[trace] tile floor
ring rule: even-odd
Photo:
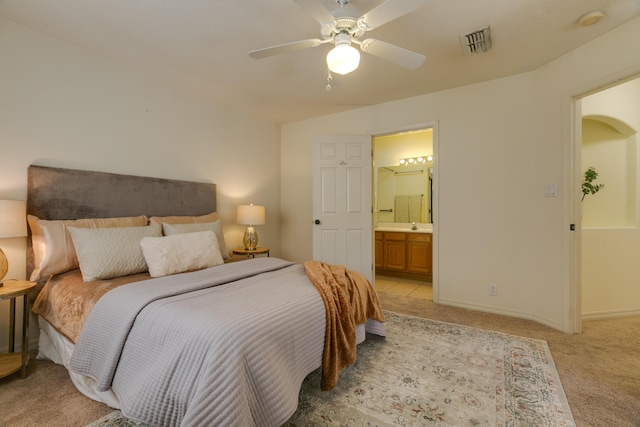
[[[393,277],[378,275],[375,276],[375,287],[378,293],[385,293],[410,297],[410,298],[433,300],[432,284],[431,282]]]

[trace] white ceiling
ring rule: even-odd
[[[333,75],[333,90],[326,91],[326,53],[332,48],[330,44],[262,59],[251,59],[247,51],[309,38],[320,38],[319,24],[292,0],[0,0],[0,16],[30,28],[179,85],[205,93],[223,103],[236,106],[276,123],[284,123],[488,80],[533,70],[640,14],[640,0],[432,0],[420,9],[368,32],[366,37],[373,37],[424,54],[427,59],[421,67],[412,71],[367,54],[362,54],[360,68],[346,76]],[[490,25],[493,47],[487,52],[464,57],[459,36]],[[603,11],[605,17],[595,25],[582,27],[577,24],[578,17],[595,10]],[[383,0],[351,0],[350,4],[365,13]],[[330,10],[336,8],[335,0],[316,0]],[[637,49],[631,44],[619,49]]]

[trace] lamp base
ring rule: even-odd
[[[257,246],[258,240],[258,235],[253,226],[249,226],[245,231],[243,238],[243,242],[245,250],[255,250]]]
[[[8,271],[8,261],[6,256],[2,250],[0,248],[0,287],[2,287],[2,280],[5,276]]]

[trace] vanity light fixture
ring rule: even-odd
[[[433,160],[433,156],[431,155],[427,155],[429,156],[421,156],[405,158],[401,158],[399,161],[400,166],[401,165],[408,165],[421,164],[432,161]]]

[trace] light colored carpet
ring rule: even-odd
[[[546,342],[409,316],[386,312],[387,338],[369,336],[366,342],[358,346],[358,361],[342,373],[338,386],[329,392],[320,392],[320,371],[316,370],[306,378],[301,389],[298,410],[285,425],[299,427],[312,425],[351,426],[375,425],[380,426],[414,425],[463,426],[504,426],[569,427],[575,425]],[[107,427],[130,425],[117,412],[95,423],[90,427]]]

